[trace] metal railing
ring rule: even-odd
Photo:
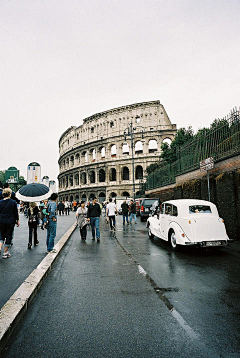
[[[146,182],[146,190],[149,190],[175,183],[176,181],[176,176],[183,174],[190,171],[198,169],[200,161],[213,156],[215,162],[222,160],[240,153],[240,120],[239,111],[236,107],[228,116],[220,120],[214,122],[209,129],[200,130],[194,137],[194,138],[181,147],[177,148],[177,160],[171,164],[166,164],[149,175]]]

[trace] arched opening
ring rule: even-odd
[[[86,201],[87,200],[86,195],[87,194],[82,194],[82,198],[81,196],[82,201]]]
[[[99,195],[99,200],[101,203],[105,201],[106,197],[105,193],[101,192]]]
[[[116,150],[116,145],[115,144],[111,146],[111,157],[116,157],[116,153],[117,149]]]
[[[80,164],[80,157],[78,153],[77,153],[75,157],[76,163]]]
[[[149,141],[149,153],[152,153],[157,151],[157,140],[153,139]]]
[[[75,174],[74,178],[75,184],[75,185],[79,185],[79,174]]]
[[[96,195],[93,193],[92,192],[89,196],[89,199],[92,200],[93,200],[94,197],[95,199]]]
[[[66,159],[66,165],[68,169],[69,166],[69,158]]]
[[[105,147],[101,147],[103,148],[100,148],[101,158],[105,158]]]
[[[102,169],[100,169],[99,172],[99,182],[105,182],[105,171]]]
[[[66,201],[68,201],[68,196],[66,196]]]
[[[143,177],[143,170],[142,166],[138,165],[136,168],[135,177],[135,179],[142,179]]]
[[[129,192],[124,191],[122,194],[122,196],[126,197],[130,197],[130,196]]]
[[[163,143],[167,143],[169,147],[171,145],[172,141],[171,139],[167,137],[168,138],[164,138],[162,142]]]
[[[135,144],[135,154],[138,154],[143,153],[143,145],[141,141],[137,141]]]
[[[122,146],[122,150],[123,154],[129,154],[129,144],[128,143],[124,143]]]
[[[70,198],[70,202],[73,202],[73,196],[71,194]]]
[[[112,181],[116,181],[116,169],[115,168],[111,168],[110,171],[110,179],[108,180]]]
[[[114,192],[112,192],[110,195],[111,198],[114,198],[118,195]]]
[[[90,171],[89,174],[89,179],[90,183],[95,183],[95,171]]]
[[[74,157],[73,154],[70,158],[70,163],[72,168],[74,165]]]
[[[70,175],[69,180],[70,187],[71,186],[73,186],[73,175]]]
[[[88,155],[86,151],[85,150],[82,154],[82,156],[84,159],[85,164],[87,161],[88,163]]]
[[[76,201],[79,202],[79,195],[76,195],[75,198]]]
[[[96,150],[94,149],[93,148],[90,152],[92,162],[93,161],[97,160],[96,159]]]
[[[82,184],[86,184],[87,183],[87,179],[86,172],[83,172],[81,175],[81,182]]]
[[[129,180],[129,171],[128,167],[123,167],[122,176],[122,180]]]
[[[66,176],[66,187],[68,187],[68,176]]]

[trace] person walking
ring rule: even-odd
[[[57,250],[53,249],[54,245],[54,240],[56,236],[57,220],[57,201],[58,195],[57,193],[53,193],[50,198],[50,200],[47,206],[48,221],[47,234],[47,238],[46,242],[47,246],[47,253],[55,253],[56,251]]]
[[[93,198],[93,202],[88,206],[87,218],[90,218],[90,222],[92,230],[92,240],[95,240],[95,235],[97,238],[97,242],[100,242],[100,235],[99,224],[101,212],[100,206],[97,202],[97,198]]]
[[[110,226],[110,231],[114,230],[115,232],[115,213],[117,210],[115,203],[112,202],[112,198],[109,199],[109,204],[107,204],[107,208],[106,209],[109,220]]]
[[[39,242],[37,238],[37,230],[39,215],[39,210],[35,202],[31,202],[33,203],[30,203],[30,207],[28,210],[28,218],[29,234],[29,238],[28,249],[31,249],[32,245],[32,235],[34,232],[34,246],[36,246],[40,243]]]
[[[82,241],[85,241],[87,236],[87,226],[90,220],[91,219],[87,218],[87,214],[88,210],[85,206],[85,202],[83,201],[81,201],[80,206],[77,210],[76,215],[78,225],[80,229],[80,234]]]
[[[70,207],[70,203],[67,201],[66,200],[64,204],[65,208],[65,215],[69,215]]]
[[[124,201],[121,205],[123,218],[123,225],[125,225],[125,219],[127,222],[128,225],[129,223],[128,216],[129,206],[126,201],[125,199]]]
[[[130,206],[130,224],[132,223],[132,219],[134,216],[135,224],[137,224],[136,211],[136,203],[132,200],[131,199]]]
[[[62,201],[61,200],[59,204],[58,202],[58,211],[60,216],[63,215],[64,215],[64,211],[65,207]]]
[[[19,228],[19,216],[17,206],[17,202],[12,199],[11,198],[12,190],[9,188],[5,188],[2,193],[3,198],[0,202],[0,230],[1,234],[0,241],[0,254],[1,256],[1,252],[4,242],[5,244],[4,252],[1,258],[5,259],[10,257],[11,255],[9,251],[9,247],[11,246],[11,243],[14,227],[16,223]]]

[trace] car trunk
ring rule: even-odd
[[[207,241],[224,240],[226,239],[226,235],[225,230],[223,224],[217,217],[205,216],[200,216],[202,217],[197,217],[191,218],[191,228],[193,236],[193,240],[197,242],[200,241]]]

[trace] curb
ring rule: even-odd
[[[26,279],[5,304],[0,311],[0,353],[1,353],[15,328],[27,310],[31,302],[36,295],[42,284],[50,272],[52,267],[58,256],[62,250],[76,228],[76,224],[73,224],[66,233],[65,233],[54,247],[57,251],[57,253],[49,253],[40,263]]]

